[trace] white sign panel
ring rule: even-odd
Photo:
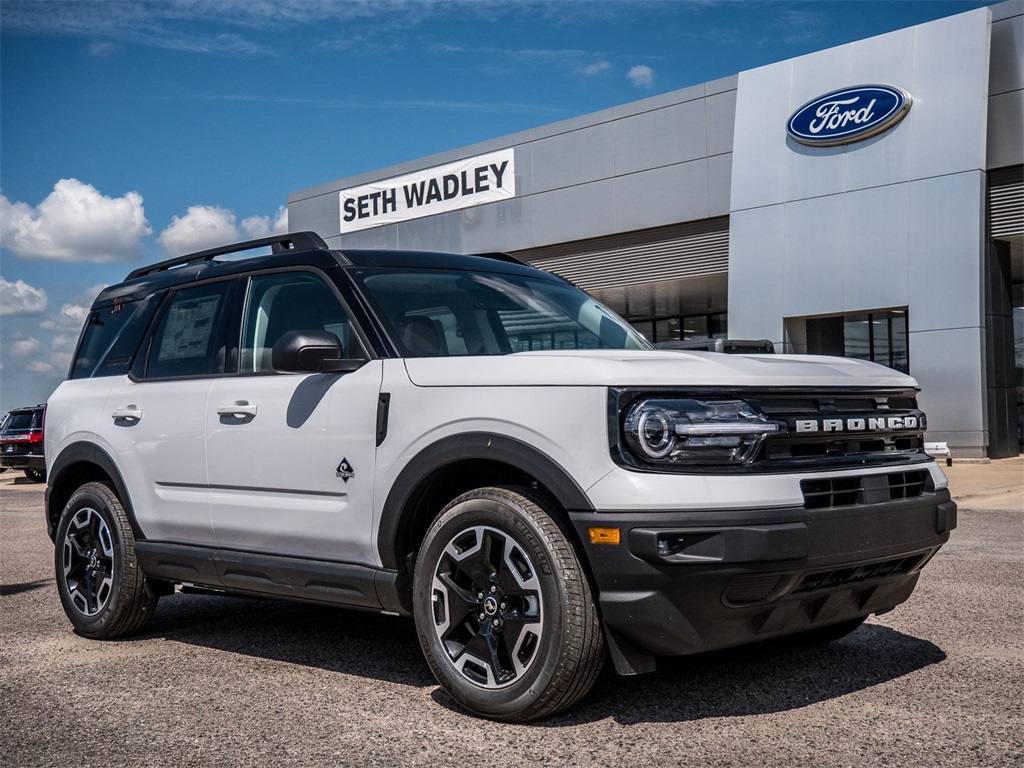
[[[495,152],[341,191],[340,195],[341,234],[462,209],[515,197],[514,149],[509,148]]]

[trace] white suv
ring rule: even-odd
[[[331,250],[313,233],[296,233],[180,257],[138,270],[96,298],[68,377],[48,402],[45,454],[48,465],[46,512],[61,599],[74,628],[89,638],[113,638],[137,631],[177,585],[326,603],[414,617],[424,655],[441,685],[468,710],[499,720],[527,720],[565,709],[587,693],[607,651],[622,674],[652,671],[658,656],[687,654],[785,635],[821,641],[841,636],[909,598],[924,565],[947,539],[957,519],[942,472],[923,450],[924,415],[917,409],[915,380],[887,368],[853,359],[655,350],[625,322],[566,281],[500,254],[477,257],[433,253]],[[222,262],[214,257],[269,245],[272,254]]]

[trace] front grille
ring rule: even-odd
[[[877,503],[901,499],[915,498],[922,495],[928,487],[930,475],[926,470],[914,470],[887,474],[853,476],[849,477],[805,479],[801,481],[801,490],[803,495],[805,509],[815,509]]]
[[[769,597],[783,579],[784,574],[770,573],[766,574],[745,574],[736,576],[731,580],[724,596],[725,601],[732,605],[739,605],[763,602]]]
[[[791,592],[796,593],[809,592],[820,589],[829,589],[854,584],[876,578],[907,574],[924,563],[928,553],[918,553],[913,555],[857,566],[817,572],[805,575]]]
[[[924,491],[930,475],[925,471],[907,471],[888,474],[888,479],[891,499],[901,499],[919,497]]]
[[[918,410],[913,392],[818,392],[771,393],[760,396],[745,396],[746,400],[782,429],[766,438],[755,463],[762,469],[771,469],[774,463],[781,469],[787,466],[851,466],[878,463],[898,463],[924,459],[924,415]],[[856,489],[841,487],[820,492],[850,497]]]

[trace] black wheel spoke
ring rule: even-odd
[[[491,530],[487,530],[484,535],[484,544],[482,549],[483,561],[483,568],[487,576],[489,584],[491,579],[497,578],[502,569],[502,558],[504,551],[505,539],[495,531]]]

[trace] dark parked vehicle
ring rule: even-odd
[[[14,409],[8,413],[0,426],[0,465],[5,469],[13,468],[22,469],[27,477],[36,482],[44,482],[46,478],[46,469],[43,446],[43,429],[45,405],[40,405]]]

